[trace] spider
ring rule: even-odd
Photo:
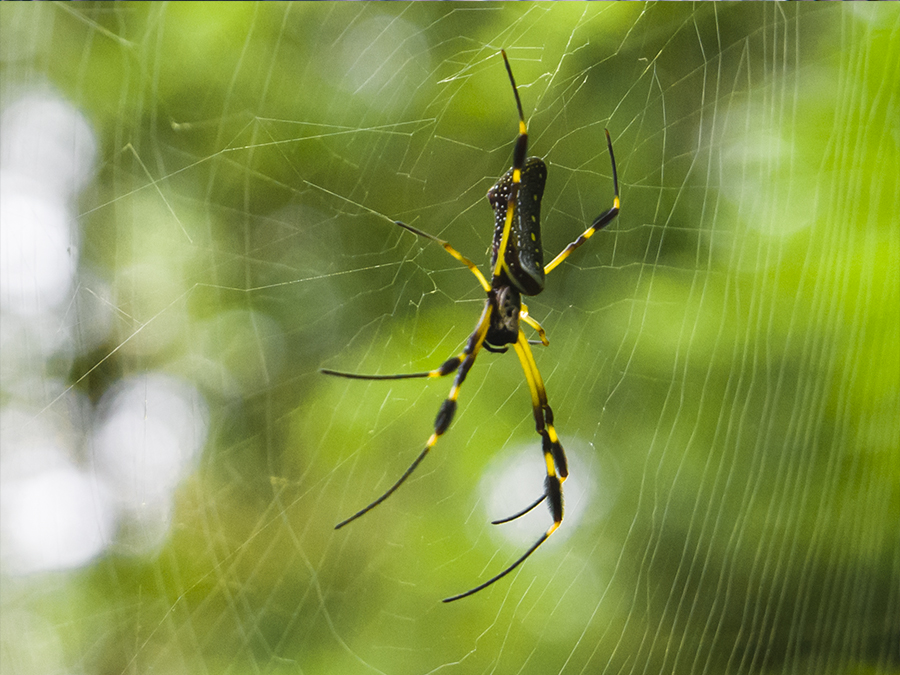
[[[449,427],[456,411],[459,391],[480,350],[503,353],[512,345],[520,361],[530,392],[536,431],[541,438],[546,470],[545,493],[521,511],[491,523],[500,524],[517,519],[547,500],[554,522],[523,555],[501,572],[470,590],[445,598],[442,602],[451,602],[470,596],[502,579],[521,564],[559,528],[563,519],[562,485],[568,475],[566,457],[555,428],[543,381],[520,323],[525,323],[536,331],[543,346],[550,344],[543,329],[529,314],[521,296],[535,296],[543,290],[545,277],[596,232],[610,223],[618,215],[620,204],[616,166],[609,131],[605,132],[612,168],[614,195],[613,206],[597,217],[590,226],[545,266],[540,236],[540,206],[547,176],[547,167],[539,157],[526,157],[528,136],[521,101],[506,53],[500,50],[515,97],[519,120],[519,131],[515,142],[512,166],[487,193],[495,218],[492,246],[490,280],[467,258],[445,241],[400,221],[394,223],[418,236],[438,243],[452,256],[467,267],[477,279],[487,296],[483,310],[461,353],[450,358],[437,368],[426,372],[390,375],[367,375],[324,369],[321,373],[344,378],[370,380],[393,380],[419,378],[437,378],[456,373],[453,384],[436,417],[433,431],[419,455],[393,485],[376,500],[335,526],[339,529],[358,519],[389,498],[410,476]]]

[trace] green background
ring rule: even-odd
[[[115,547],[81,570],[27,578],[3,575],[3,610],[37,617],[62,644],[59,672],[142,673],[465,673],[900,672],[900,165],[900,14],[895,6],[732,4],[107,4],[1,6],[4,100],[16,86],[47,82],[83,112],[99,137],[98,173],[79,201],[80,269],[110,282],[118,314],[107,344],[56,368],[94,401],[125,375],[157,369],[195,382],[211,408],[210,435],[199,467],[178,490],[171,529],[161,550],[138,557]],[[477,262],[486,261],[493,223],[484,193],[509,166],[517,117],[498,49],[508,51],[530,127],[530,150],[550,165],[542,232],[549,259],[611,203],[613,189],[602,129],[612,133],[623,204],[620,217],[549,277],[546,291],[527,303],[552,343],[535,351],[573,468],[591,477],[583,510],[513,575],[477,596],[448,606],[439,599],[473,586],[513,561],[551,521],[543,508],[524,528],[498,533],[485,489],[528,458],[525,493],[539,495],[542,468],[525,384],[514,356],[481,354],[462,390],[458,418],[412,481],[366,518],[336,533],[332,526],[387,489],[424,444],[450,381],[358,382],[326,378],[318,368],[387,373],[427,370],[459,350],[478,317],[483,295],[471,275],[436,246],[390,224],[398,218],[443,238]],[[31,624],[3,621],[4,671],[28,673],[18,650],[41,647]]]

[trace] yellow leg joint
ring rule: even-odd
[[[555,464],[552,455],[549,453],[545,453],[545,461],[547,469],[547,475],[551,477],[556,477]]]

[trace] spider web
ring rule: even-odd
[[[900,17],[895,6],[558,4],[148,5],[2,6],[2,508],[0,512],[2,672],[715,673],[900,673],[900,251],[898,153]],[[463,387],[454,424],[404,487],[366,517],[335,533],[332,526],[387,490],[422,448],[451,381],[350,382],[322,376],[319,368],[386,374],[427,370],[461,349],[480,312],[484,295],[469,272],[435,245],[391,224],[397,218],[446,240],[485,269],[493,222],[484,193],[509,166],[517,119],[499,48],[510,55],[529,125],[530,153],[544,157],[550,172],[542,209],[545,255],[555,255],[613,201],[603,129],[613,135],[623,202],[620,216],[548,277],[546,291],[527,302],[551,342],[534,348],[570,465],[564,525],[523,566],[484,592],[447,606],[439,600],[484,581],[516,559],[551,522],[544,507],[511,524],[491,526],[541,494],[544,471],[524,380],[515,356],[481,353]]]

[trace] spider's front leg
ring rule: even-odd
[[[513,520],[532,510],[545,499],[549,498],[551,511],[555,523],[547,533],[547,537],[560,525],[563,515],[562,484],[568,476],[567,460],[554,426],[553,412],[548,403],[545,386],[524,333],[520,332],[515,348],[520,360],[532,398],[532,406],[536,429],[542,440],[542,448],[547,472],[544,495],[523,510],[514,515],[494,522],[497,524]]]
[[[523,303],[520,310],[519,319],[524,322],[537,332],[540,339],[539,342],[533,341],[528,341],[532,344],[541,344],[544,346],[549,346],[549,341],[545,331],[538,321],[532,318],[529,314],[527,306]]]
[[[520,557],[504,570],[487,581],[463,593],[444,599],[444,602],[452,602],[469,596],[491,585],[504,577],[519,566],[560,527],[563,517],[563,505],[562,484],[568,476],[566,457],[553,424],[553,413],[547,402],[546,391],[525,334],[520,330],[514,347],[519,358],[531,393],[533,410],[536,424],[536,430],[542,439],[542,446],[546,467],[545,492],[539,499],[513,516],[493,522],[497,524],[507,522],[527,513],[547,499],[554,522],[542,536]]]
[[[448,428],[455,414],[459,391],[480,350],[484,343],[491,321],[493,303],[488,301],[475,329],[468,339],[466,345],[461,354],[446,361],[437,369],[421,373],[394,375],[361,375],[322,369],[323,373],[345,378],[378,380],[432,377],[441,377],[457,371],[449,394],[442,404],[434,422],[434,429],[424,448],[413,462],[395,483],[377,499],[353,515],[337,524],[334,529],[339,529],[364,515],[390,497],[406,480],[414,471]]]

